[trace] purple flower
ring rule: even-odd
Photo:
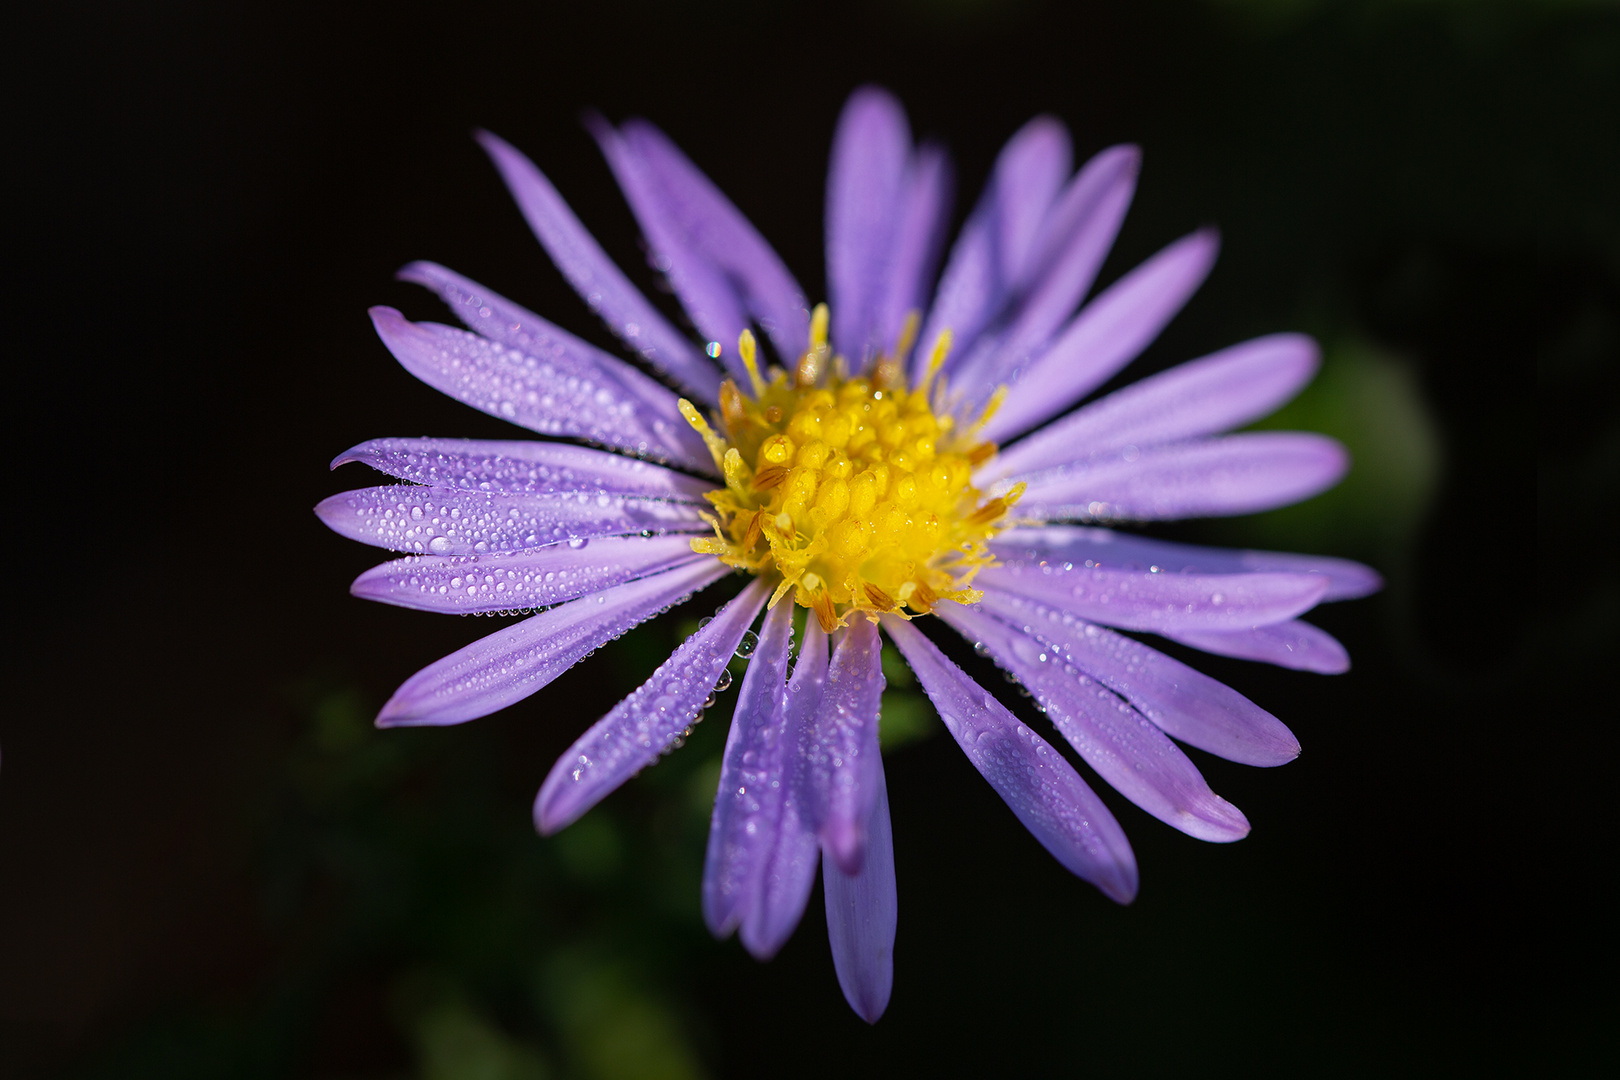
[[[1137,893],[1135,858],[1117,821],[1065,757],[942,654],[911,620],[933,613],[1016,679],[1086,763],[1127,799],[1188,835],[1225,843],[1249,832],[1244,814],[1213,792],[1177,742],[1249,765],[1282,765],[1300,750],[1288,728],[1253,702],[1118,630],[1146,631],[1213,653],[1331,674],[1349,667],[1339,642],[1298,618],[1318,603],[1364,595],[1380,587],[1371,569],[1334,558],[1196,547],[1133,536],[1099,524],[1256,512],[1310,497],[1338,481],[1348,464],[1341,446],[1314,433],[1226,433],[1267,414],[1301,390],[1319,363],[1310,339],[1283,333],[1234,345],[1073,408],[1144,349],[1201,283],[1216,256],[1216,235],[1200,230],[1174,243],[1081,305],[1132,201],[1140,155],[1135,147],[1108,148],[1072,174],[1068,134],[1054,118],[1033,119],[1006,144],[930,295],[950,207],[950,165],[939,147],[913,145],[902,108],[886,92],[865,88],[848,101],[835,137],[827,200],[828,305],[814,307],[766,241],[664,134],[644,121],[592,128],[677,298],[706,344],[691,342],[629,283],[528,158],[490,134],[481,139],[545,249],[572,284],[657,379],[445,268],[416,262],[400,275],[438,291],[471,332],[372,309],[379,336],[407,369],[434,387],[540,434],[593,443],[382,438],[343,453],[401,482],[330,497],[316,511],[335,532],[409,555],[363,573],[352,589],[362,597],[438,612],[538,611],[417,672],[383,706],[378,725],[444,725],[484,716],[533,694],[600,646],[734,571],[753,580],[559,760],[539,791],[534,817],[543,834],[561,829],[684,738],[764,610],[725,750],[703,881],[703,913],[717,936],[736,931],[754,956],[771,957],[799,923],[820,861],[837,978],[854,1010],[874,1022],[890,998],[897,907],[889,812],[878,739],[882,629],[903,655],[960,747],[1022,822],[1063,865],[1123,904]],[[810,609],[790,666],[795,608]]]

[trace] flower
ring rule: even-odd
[[[423,669],[404,683],[379,713],[379,726],[458,724],[531,696],[601,645],[735,571],[753,580],[557,761],[535,800],[537,828],[552,834],[684,739],[764,612],[725,748],[702,886],[706,922],[767,959],[796,928],[821,862],[835,970],[851,1007],[874,1022],[889,1000],[897,908],[889,813],[878,736],[883,629],[965,753],[1034,836],[1067,868],[1122,904],[1137,893],[1135,857],[1118,823],[1067,759],[947,658],[913,621],[932,613],[1018,681],[1092,771],[1145,811],[1198,839],[1232,842],[1250,829],[1241,811],[1213,793],[1178,742],[1248,765],[1279,766],[1300,750],[1284,724],[1239,694],[1117,629],[1153,633],[1204,651],[1330,674],[1349,667],[1341,645],[1297,617],[1320,602],[1364,595],[1380,587],[1375,572],[1344,559],[1187,546],[1116,532],[1106,523],[1254,512],[1295,502],[1333,485],[1348,467],[1343,448],[1318,434],[1227,433],[1273,411],[1311,379],[1319,360],[1310,338],[1282,333],[1234,345],[1073,408],[1139,354],[1204,280],[1218,244],[1207,229],[1175,242],[1081,305],[1119,228],[1136,186],[1137,148],[1108,148],[1071,175],[1069,136],[1058,120],[1037,117],[1010,139],[928,298],[950,208],[950,166],[939,147],[913,145],[903,110],[886,92],[867,87],[849,99],[834,139],[827,198],[828,305],[814,307],[767,243],[697,168],[650,123],[590,124],[662,271],[705,344],[693,344],[635,289],[531,162],[493,134],[479,136],[539,239],[568,280],[657,379],[439,265],[414,262],[400,276],[438,291],[470,332],[372,309],[379,336],[407,370],[442,391],[539,434],[588,442],[379,439],[342,454],[403,482],[334,495],[316,511],[335,532],[410,555],[367,571],[352,586],[356,596],[437,612],[536,612]],[[793,611],[810,609],[790,675]]]

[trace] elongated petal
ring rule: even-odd
[[[850,96],[844,108],[833,140],[826,198],[826,248],[828,291],[834,348],[859,367],[866,357],[884,344],[877,339],[877,309],[884,295],[911,138],[904,111],[891,94],[874,87],[863,87]]]
[[[478,132],[477,139],[492,159],[528,224],[564,276],[597,315],[630,348],[693,395],[710,405],[718,401],[719,370],[652,305],[606,254],[540,170],[522,153],[490,132]]]
[[[694,533],[706,529],[696,505],[648,498],[584,492],[560,495],[509,495],[410,485],[392,485],[351,491],[329,497],[316,506],[316,513],[329,528],[353,540],[398,551],[450,555],[491,554],[604,536],[671,532]]]
[[[868,828],[870,838],[862,867],[854,876],[846,873],[831,851],[823,861],[824,890],[829,939],[839,985],[852,1009],[870,1024],[878,1021],[889,1003],[893,980],[893,952],[897,926],[897,892],[893,856],[892,826],[881,760],[874,766],[874,805]]]
[[[1289,573],[1264,573],[1217,575],[1155,573],[1048,561],[1033,563],[1008,561],[984,569],[975,580],[986,592],[997,590],[1023,596],[1087,620],[1135,630],[1237,630],[1293,618],[1317,604],[1328,584],[1321,576]]]
[[[899,648],[947,727],[971,761],[1031,833],[1061,864],[1117,902],[1129,903],[1137,893],[1138,872],[1130,846],[1113,815],[1089,788],[1068,761],[948,659],[911,623],[886,615],[882,626]]]
[[[1300,744],[1282,722],[1229,687],[1141,643],[1038,602],[999,591],[987,591],[981,606],[988,612],[1044,644],[1050,663],[1062,664],[1090,676],[1127,700],[1171,737],[1227,759],[1256,766],[1277,766],[1298,756]]]
[[[516,552],[478,556],[411,556],[374,567],[359,576],[350,588],[353,595],[409,608],[462,614],[547,607],[693,561],[712,557],[691,552],[689,535],[672,535],[653,537],[605,537],[577,545],[564,543]]]
[[[600,492],[696,502],[717,485],[637,458],[569,444],[524,440],[483,440],[416,438],[383,438],[362,443],[335,458],[331,467],[358,461],[398,479],[424,485],[494,493],[537,495]]]
[[[493,713],[538,691],[595,649],[730,572],[717,561],[701,561],[565,603],[488,636],[432,664],[407,680],[384,706],[377,719],[378,726],[443,725],[459,723]]]
[[[1246,630],[1220,633],[1215,632],[1185,631],[1164,635],[1174,640],[1206,652],[1324,674],[1342,674],[1350,669],[1350,658],[1343,645],[1323,630],[1299,620],[1291,620]]]
[[[747,910],[756,905],[770,858],[777,844],[782,804],[789,784],[784,737],[786,714],[786,667],[791,645],[792,603],[780,603],[766,617],[756,650],[743,680],[722,761],[722,768],[711,820],[702,887],[702,907],[707,926],[717,936],[726,936],[738,926]]]
[[[878,740],[879,707],[884,684],[880,661],[881,643],[876,624],[858,618],[844,632],[832,660],[821,703],[802,748],[808,774],[809,810],[824,849],[847,874],[859,872],[866,843],[866,824],[872,812],[879,745]]]
[[[745,913],[738,937],[754,957],[769,960],[785,943],[802,918],[813,884],[821,848],[807,811],[807,770],[801,750],[820,705],[828,671],[828,638],[816,619],[807,620],[804,639],[788,687],[784,741],[788,780],[776,842],[764,874],[757,902]]]
[[[1341,444],[1325,436],[1296,432],[1255,432],[1139,450],[1129,447],[1090,461],[1035,475],[1017,509],[1021,515],[1047,521],[1132,520],[1169,520],[1192,517],[1248,514],[1291,504],[1316,495],[1337,483],[1349,469],[1349,457]]]
[[[1057,728],[1093,769],[1121,794],[1152,815],[1193,837],[1219,843],[1240,839],[1250,831],[1248,821],[1237,808],[1212,792],[1192,762],[1157,726],[1086,674],[1069,675],[1046,647],[1023,632],[988,615],[957,605],[946,605],[936,613],[1015,676],[1029,689]]]
[[[921,316],[943,248],[952,205],[953,176],[948,155],[939,147],[925,144],[912,156],[905,176],[886,279],[882,284],[885,296],[877,312],[877,342],[887,351],[895,347],[907,316],[914,312]],[[918,351],[928,351],[934,344],[930,340],[913,346]]]
[[[1319,365],[1319,352],[1311,338],[1295,334],[1280,334],[1254,339],[1136,382],[1082,408],[996,456],[978,481],[1087,461],[1092,455],[1133,445],[1142,448],[1230,430],[1267,415],[1294,396],[1313,377]]]
[[[547,435],[581,437],[638,454],[669,460],[699,472],[713,472],[712,460],[694,431],[675,412],[675,396],[615,358],[558,333],[528,349],[505,346],[469,332],[433,323],[411,323],[393,308],[375,307],[370,312],[380,337],[406,369],[435,388],[478,409]],[[626,387],[636,379],[644,380],[639,387]]]
[[[984,429],[984,438],[1003,443],[1062,412],[1113,375],[1151,343],[1202,283],[1214,262],[1219,243],[1213,230],[1201,230],[1172,244],[1121,278],[1086,305],[1044,353],[1023,368],[1000,375],[1011,387],[1003,405]]]
[[[677,649],[652,677],[588,730],[556,763],[538,793],[533,816],[540,833],[549,835],[570,824],[635,773],[658,758],[697,720],[705,701],[769,593],[767,582],[757,578],[711,620]]]
[[[993,548],[999,558],[1010,563],[1042,561],[1158,573],[1222,574],[1256,572],[1282,572],[1320,575],[1329,581],[1321,603],[1370,595],[1382,587],[1382,578],[1371,568],[1349,560],[1325,556],[1199,546],[1147,538],[1098,527],[1055,525],[1015,528],[1000,534]]]

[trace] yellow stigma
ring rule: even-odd
[[[708,443],[725,478],[725,487],[708,494],[716,536],[693,541],[693,549],[755,574],[780,579],[771,604],[787,596],[815,613],[826,631],[846,624],[855,613],[926,613],[943,600],[973,604],[982,595],[970,585],[979,569],[994,562],[986,543],[1007,524],[1006,513],[1022,494],[1023,485],[989,500],[970,484],[972,471],[995,454],[995,446],[976,437],[984,418],[963,422],[936,403],[945,401],[943,387],[933,383],[949,347],[948,333],[934,344],[927,372],[916,389],[906,387],[902,372],[916,327],[911,317],[893,355],[878,356],[869,375],[846,377],[843,357],[832,357],[826,338],[827,308],[820,304],[812,316],[809,346],[789,371],[777,366],[760,373],[753,336],[745,331],[739,346],[755,392],[749,397],[731,379],[722,383],[717,430],[686,400],[680,410]]]

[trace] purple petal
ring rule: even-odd
[[[490,132],[478,132],[477,138],[493,161],[527,222],[563,275],[598,316],[626,345],[703,402],[713,405],[718,400],[719,375],[716,367],[645,298],[596,242],[541,171],[522,153]]]
[[[1113,375],[1151,343],[1202,283],[1214,262],[1219,243],[1213,230],[1201,230],[1172,244],[1121,278],[1089,303],[1041,356],[1024,367],[999,374],[1011,387],[1003,405],[984,428],[983,437],[1003,443],[1062,412]]]
[[[885,615],[882,625],[904,656],[950,732],[971,761],[1031,833],[1062,865],[1119,903],[1128,903],[1137,895],[1138,869],[1129,845],[1115,818],[1065,759],[948,659],[909,622]]]
[[[405,682],[387,702],[377,718],[378,726],[449,725],[485,716],[535,693],[595,649],[730,572],[728,567],[715,560],[698,562],[573,600],[490,635],[422,669]]]
[[[1047,647],[1021,631],[986,614],[957,605],[944,605],[936,613],[1023,683],[1062,734],[1098,774],[1125,797],[1155,817],[1198,839],[1226,843],[1246,836],[1250,825],[1238,809],[1212,792],[1192,762],[1158,727],[1092,678],[1076,670],[1071,673]]]
[[[1343,645],[1330,635],[1316,627],[1297,619],[1245,630],[1221,633],[1204,631],[1183,631],[1164,635],[1174,640],[1206,652],[1242,659],[1259,661],[1293,669],[1325,674],[1342,674],[1350,669],[1350,658]]]
[[[1350,468],[1348,454],[1338,441],[1317,434],[1293,432],[1255,432],[1145,449],[1127,447],[1096,459],[1034,475],[1018,508],[1020,515],[1042,521],[1160,520],[1253,513],[1299,502],[1334,486]]]
[[[547,435],[581,437],[639,454],[668,459],[695,471],[713,472],[712,459],[697,435],[675,410],[675,395],[617,359],[557,331],[555,336],[543,336],[536,329],[533,348],[510,348],[472,333],[433,323],[411,323],[393,308],[375,307],[370,311],[380,337],[402,365],[429,385],[480,410]]]
[[[1173,738],[1233,761],[1256,766],[1277,766],[1297,758],[1300,745],[1283,723],[1229,687],[1137,641],[1042,604],[1002,592],[987,592],[981,606],[988,612],[1043,643],[1052,663],[1064,663],[1091,677],[1131,702],[1142,714]]]
[[[640,459],[569,444],[524,440],[505,441],[420,438],[386,438],[367,441],[337,456],[331,467],[359,461],[393,477],[424,485],[509,494],[557,494],[598,491],[697,502],[717,485]]]
[[[1329,584],[1320,602],[1350,599],[1372,594],[1382,588],[1382,579],[1373,569],[1349,560],[1330,557],[1252,550],[1215,548],[1146,538],[1099,527],[1057,525],[1032,528],[1015,528],[1001,534],[995,543],[998,556],[1009,562],[1070,562],[1079,565],[1158,573],[1222,574],[1256,572],[1279,572],[1317,574],[1327,578]]]
[[[806,810],[807,769],[800,748],[818,711],[828,673],[828,637],[814,618],[807,620],[804,640],[788,684],[784,736],[789,774],[775,846],[763,876],[756,904],[745,913],[738,936],[750,953],[762,961],[774,956],[796,928],[807,905],[821,849]]]
[[[786,667],[791,645],[793,604],[780,602],[766,617],[758,645],[743,680],[723,756],[722,769],[712,815],[702,886],[702,905],[706,923],[715,936],[726,936],[738,926],[747,910],[756,905],[767,866],[776,845],[783,799],[789,783],[785,758]]]
[[[706,528],[697,505],[648,498],[584,492],[561,495],[509,495],[410,485],[393,485],[344,492],[322,501],[314,510],[325,524],[339,534],[361,542],[398,551],[444,555],[491,554],[606,536],[653,532],[702,532]]]
[[[884,297],[877,313],[876,340],[883,349],[894,348],[908,314],[923,310],[946,236],[952,201],[952,175],[948,157],[940,147],[925,144],[912,156],[904,180],[886,278]],[[919,351],[932,348],[932,342],[917,345]]]
[[[866,824],[873,810],[875,765],[879,756],[878,728],[880,700],[885,683],[881,669],[881,641],[876,624],[858,618],[844,632],[832,659],[820,706],[800,750],[806,767],[809,816],[826,851],[848,875],[860,871],[866,843]]]
[[[877,308],[883,297],[912,137],[903,110],[893,96],[873,86],[857,90],[845,105],[834,137],[829,168],[826,207],[828,300],[831,312],[833,346],[860,369],[867,355],[886,344],[878,339]]]
[[[709,622],[684,642],[648,680],[594,725],[557,761],[537,795],[533,815],[539,832],[549,835],[572,823],[623,782],[671,748],[700,716],[704,703],[769,593],[766,581],[756,578]]]
[[[710,556],[693,553],[688,535],[654,537],[604,537],[576,547],[567,543],[516,552],[481,556],[412,556],[374,567],[358,577],[351,587],[352,595],[410,608],[463,614],[546,607]]]
[[[1315,606],[1328,585],[1320,575],[1289,573],[1260,573],[1217,575],[1156,573],[1052,561],[1028,562],[1008,560],[981,570],[974,583],[987,591],[998,590],[1029,598],[1087,620],[1134,630],[1237,630],[1292,618]],[[998,559],[1006,558],[1002,548],[994,547]]]
[[[1093,455],[1130,446],[1142,448],[1234,429],[1267,415],[1294,396],[1313,377],[1319,365],[1319,352],[1311,338],[1294,334],[1277,334],[1252,340],[1181,365],[1128,386],[1086,406],[1014,446],[991,461],[981,479],[991,479],[1084,461]]]
[[[893,951],[897,926],[897,898],[890,813],[881,759],[874,762],[874,804],[868,827],[870,838],[862,867],[855,875],[845,873],[830,850],[823,862],[824,891],[829,940],[839,985],[852,1009],[870,1025],[879,1019],[889,1003],[893,980]]]

